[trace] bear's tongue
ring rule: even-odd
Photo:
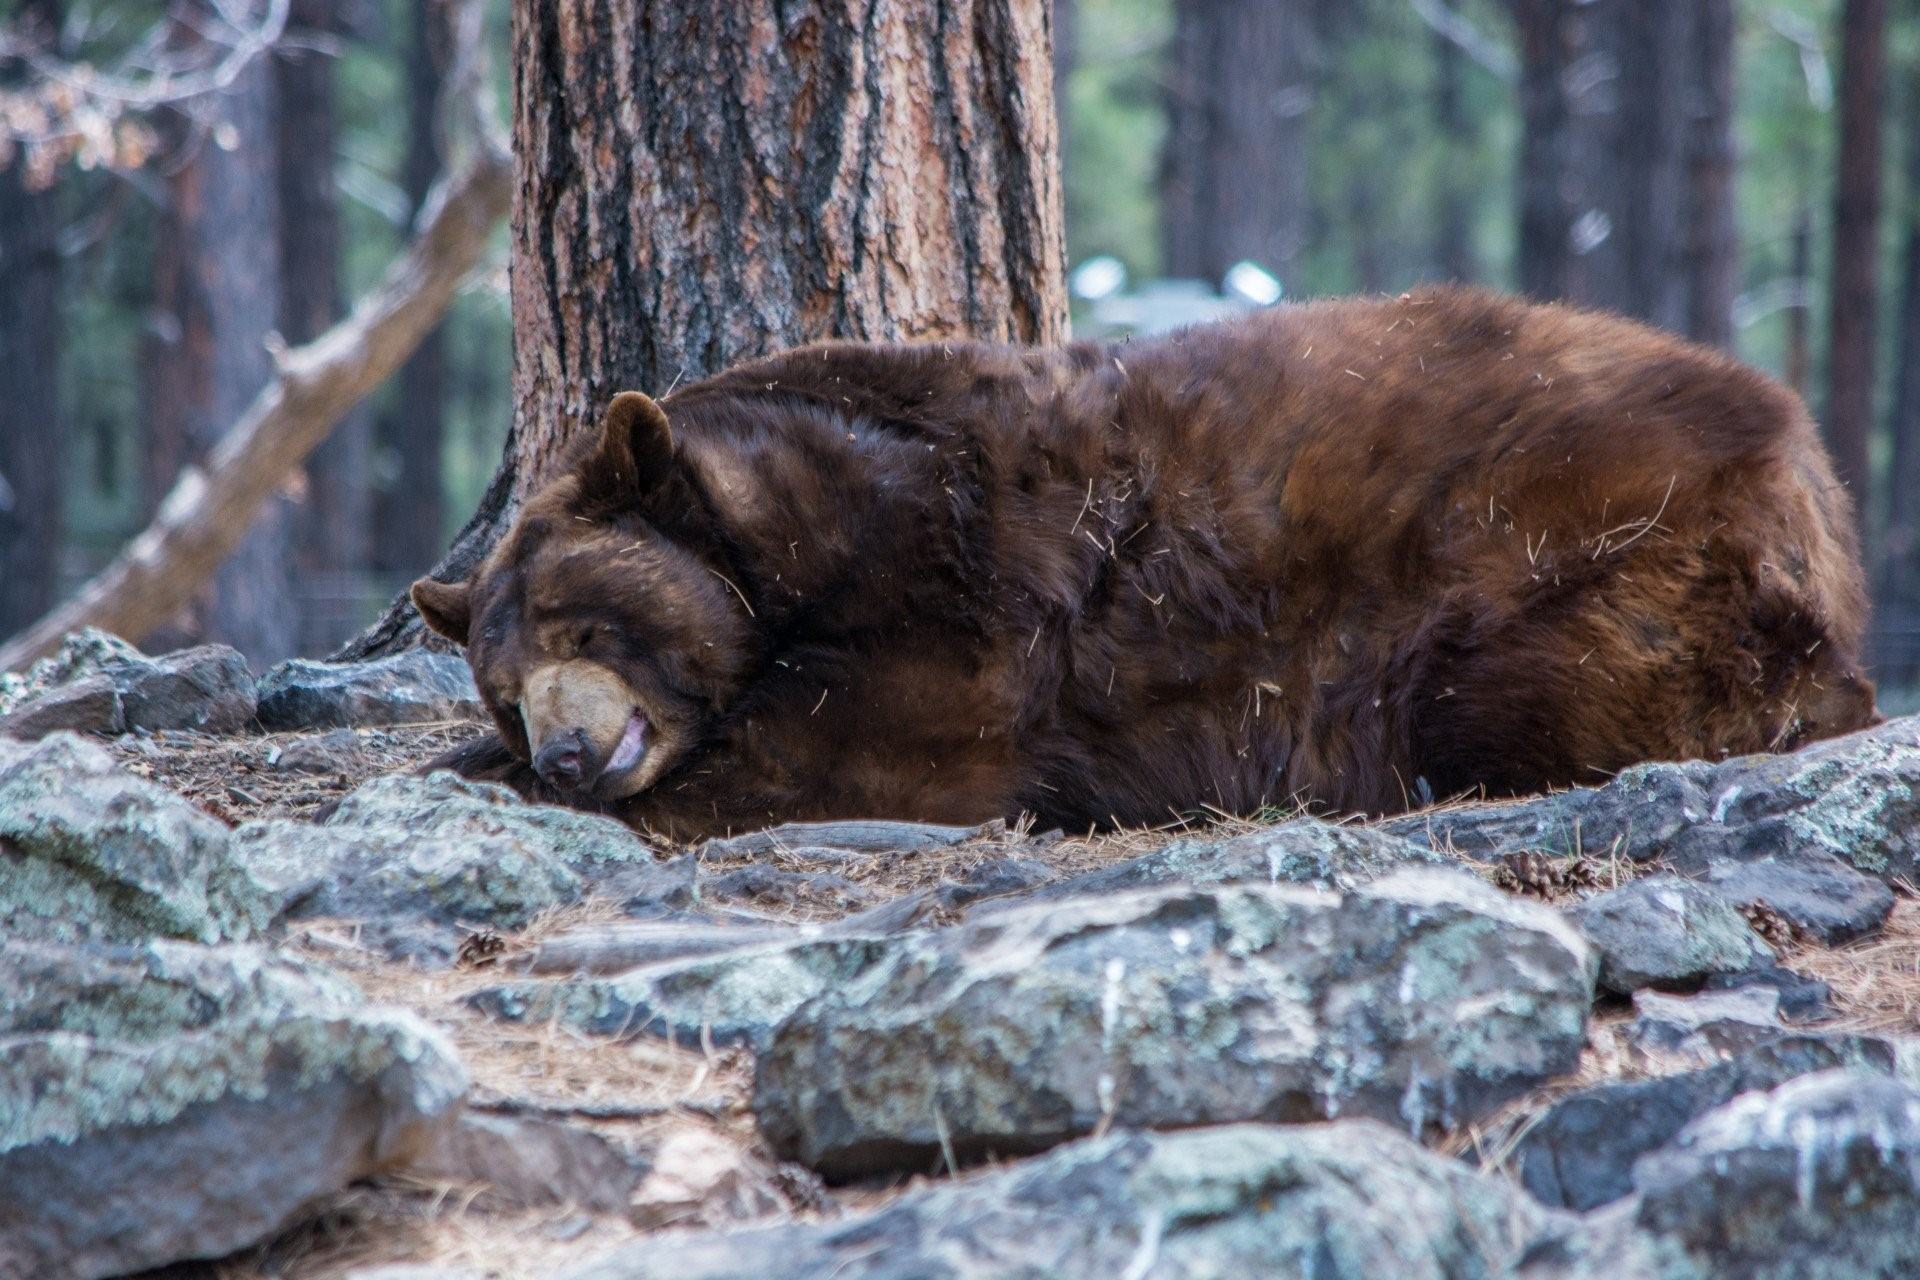
[[[603,775],[615,775],[626,771],[639,761],[644,751],[648,723],[645,717],[636,710],[631,716],[619,742],[603,771]]]

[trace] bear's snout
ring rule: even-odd
[[[534,754],[533,765],[540,777],[550,785],[565,791],[578,790],[585,775],[587,750],[584,733],[577,728],[553,736],[538,746]]]

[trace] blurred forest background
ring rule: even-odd
[[[1920,0],[1054,0],[1055,64],[1077,334],[1149,330],[1249,305],[1452,279],[1609,306],[1730,349],[1803,391],[1860,501],[1878,605],[1873,662],[1889,686],[1920,683]],[[302,343],[338,320],[395,255],[445,159],[443,100],[451,41],[439,0],[276,0],[270,47],[241,58],[260,11],[237,0],[7,0],[0,76],[0,637],[25,627],[117,553],[148,521],[178,474],[236,419],[273,368],[266,332]],[[330,651],[369,622],[405,582],[437,561],[493,474],[513,414],[505,229],[490,258],[406,367],[342,423],[277,497],[240,554],[257,562],[150,647],[207,636],[237,644],[256,663]],[[507,104],[508,15],[501,0],[484,17],[498,99]],[[232,107],[216,128],[198,128],[187,90],[215,82]],[[62,96],[62,70],[85,65],[104,75]]]

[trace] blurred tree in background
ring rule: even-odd
[[[1884,679],[1920,672],[1920,0],[1053,0],[1069,259],[1114,255],[1136,283],[1189,275],[1216,289],[1226,268],[1246,258],[1274,275],[1290,298],[1457,278],[1614,307],[1720,345],[1794,383],[1821,414],[1861,497],[1880,604],[1875,653]],[[142,522],[157,484],[222,426],[222,379],[263,358],[255,329],[231,351],[196,352],[192,334],[248,331],[273,296],[269,326],[295,342],[364,291],[406,232],[440,160],[441,0],[296,0],[265,80],[266,131],[247,126],[246,86],[228,94],[232,133],[202,123],[218,154],[175,161],[165,109],[127,113],[57,158],[18,148],[0,176],[0,631],[14,628],[112,554]],[[437,337],[287,487],[285,528],[284,583],[235,567],[229,590],[287,602],[253,645],[322,651],[367,623],[399,584],[438,558],[493,474],[513,411],[504,234],[492,268],[460,298]],[[245,7],[240,0],[12,0],[0,49],[0,93],[45,82],[46,59],[105,68],[138,64],[171,17]],[[229,171],[256,175],[233,189],[244,209],[181,204],[183,183],[217,196]],[[508,0],[495,0],[488,14],[496,68],[508,67]],[[257,233],[209,232],[214,222],[266,216],[275,229]],[[0,97],[0,135],[21,130],[19,99]],[[162,377],[193,387],[153,404]],[[219,605],[182,627],[216,629]]]

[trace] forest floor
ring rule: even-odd
[[[616,902],[588,900],[548,914],[519,932],[491,938],[487,955],[444,969],[397,961],[359,942],[352,924],[312,920],[291,926],[285,947],[351,978],[372,1001],[409,1008],[450,1036],[472,1074],[471,1110],[560,1121],[604,1135],[625,1149],[656,1149],[678,1136],[731,1150],[791,1216],[833,1215],[883,1202],[926,1177],[828,1191],[806,1170],[776,1162],[760,1142],[749,1107],[753,1063],[749,1051],[641,1038],[622,1043],[557,1025],[502,1022],[467,1007],[462,998],[503,978],[543,940],[568,930],[622,918]],[[148,1280],[342,1280],[390,1264],[424,1264],[446,1274],[524,1280],[553,1275],[648,1233],[621,1215],[573,1207],[527,1208],[484,1186],[402,1176],[351,1188],[300,1227],[269,1243],[216,1263],[181,1264],[148,1274]],[[479,730],[473,723],[449,723],[357,732],[344,750],[340,733],[217,737],[165,733],[108,744],[125,766],[186,797],[223,821],[306,817],[370,778],[421,764]],[[1820,1030],[1905,1031],[1920,1027],[1920,901],[1907,893],[1880,935],[1840,949],[1798,944],[1784,949],[1780,963],[1830,984],[1838,1019]],[[969,843],[910,857],[866,859],[856,871],[843,862],[815,862],[801,849],[775,852],[782,869],[854,877],[878,899],[890,899],[957,878],[976,862],[1006,853],[1008,845],[1066,875],[1131,858],[1167,843],[1168,831],[1140,831],[1043,841],[1016,830],[999,842]],[[1597,1010],[1578,1072],[1512,1104],[1501,1116],[1453,1135],[1448,1148],[1496,1165],[1515,1131],[1502,1119],[1536,1111],[1550,1097],[1606,1080],[1662,1074],[1697,1063],[1663,1062],[1622,1050],[1619,1034],[1632,1011],[1624,1002]],[[724,1204],[670,1206],[650,1229],[727,1225],[738,1216]],[[856,910],[827,899],[802,899],[766,909],[768,917],[817,922]],[[1502,887],[1554,903],[1570,897],[1563,878],[1520,879],[1508,875]],[[703,875],[762,860],[743,857],[702,862]],[[1235,821],[1221,835],[1255,826]],[[281,767],[290,754],[306,764]]]

